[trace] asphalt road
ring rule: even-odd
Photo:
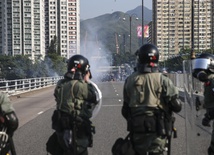
[[[53,93],[54,87],[50,87],[45,89],[32,92],[31,93],[23,94],[11,98],[20,122],[19,128],[14,135],[14,141],[17,153],[17,155],[47,155],[46,150],[46,143],[49,137],[53,132],[51,128],[51,118],[53,111],[55,108],[55,102],[53,97]],[[96,128],[96,133],[94,136],[94,143],[93,148],[89,148],[89,155],[111,155],[111,148],[117,138],[121,137],[125,137],[127,135],[126,128],[126,123],[121,114],[123,82],[105,82],[103,83],[98,83],[98,87],[101,89],[103,97],[102,102],[102,106],[99,112],[96,117],[92,120]],[[186,143],[186,134],[185,127],[184,110],[178,114],[175,114],[176,120],[175,127],[177,128],[177,132],[178,138],[172,139],[172,151],[171,155],[186,155],[186,145],[189,143]],[[206,155],[206,149],[209,143],[210,139],[210,132],[208,132],[203,129],[200,135],[196,139],[197,144],[192,145],[198,150],[198,155]]]

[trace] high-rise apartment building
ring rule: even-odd
[[[80,53],[79,48],[80,50],[80,7],[79,0],[45,0],[46,24],[46,51],[47,53],[52,39],[53,41],[56,36],[56,49],[60,52],[61,56],[68,58],[75,54]]]
[[[45,23],[44,0],[1,0],[0,3],[0,54],[9,55],[29,55],[30,58],[34,59],[39,58],[43,58],[45,55]]]
[[[80,5],[78,0],[0,0],[0,54],[9,55],[29,55],[30,58],[34,59],[39,58],[43,58],[48,51],[51,42],[56,36],[57,42],[56,47],[59,52],[61,56],[68,58],[73,55],[79,53],[80,45]]]
[[[153,43],[157,45],[160,51],[160,59],[163,61],[173,56],[176,56],[183,49],[190,49],[194,48],[195,51],[201,52],[204,50],[213,48],[213,31],[214,25],[213,18],[214,14],[213,11],[214,0],[194,0],[194,4],[192,4],[192,0],[153,0],[153,36],[154,38]],[[194,19],[193,17],[194,24],[192,28],[192,10],[194,10],[193,15],[194,13]],[[194,6],[194,9],[191,7]]]

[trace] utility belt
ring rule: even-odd
[[[173,125],[175,121],[175,117],[172,116],[165,113],[164,111],[160,110],[156,110],[152,111],[146,112],[143,114],[132,117],[130,122],[131,132],[138,133],[157,133],[159,137],[160,136],[171,136],[173,129]]]
[[[92,147],[93,143],[93,134],[95,134],[95,126],[93,126],[91,121],[88,119],[81,118],[80,116],[73,116],[58,110],[55,110],[52,116],[52,128],[58,132],[62,132],[66,130],[71,130],[77,134],[81,134],[81,132],[83,132],[88,136],[89,140],[89,147]]]

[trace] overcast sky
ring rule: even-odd
[[[80,0],[80,18],[83,19],[87,19],[92,18],[108,13],[112,13],[116,11],[120,11],[125,12],[134,9],[139,6],[142,5],[142,0]],[[145,6],[150,9],[152,9],[152,0],[144,0],[144,6]]]

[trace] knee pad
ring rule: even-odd
[[[15,113],[16,112],[13,112],[5,114],[5,125],[7,128],[7,130],[8,134],[12,134],[18,127],[18,123],[19,125],[18,120],[18,119]]]

